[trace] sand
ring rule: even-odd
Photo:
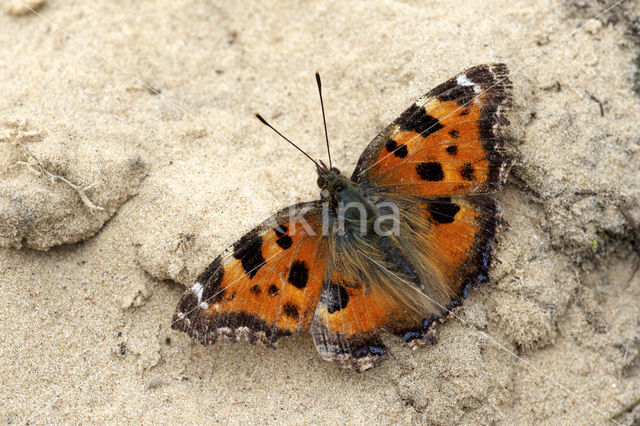
[[[617,413],[640,395],[640,240],[633,234],[631,221],[640,222],[640,2],[627,0],[590,22],[613,1],[421,2],[415,1],[289,2],[67,1],[0,2],[0,323],[0,421],[4,423],[85,422],[363,423],[484,424],[599,424],[640,422],[640,407]],[[470,65],[500,61],[510,65],[514,87],[511,145],[518,158],[505,190],[497,195],[510,226],[501,233],[492,283],[472,291],[462,311],[438,329],[439,344],[412,351],[387,335],[392,355],[377,368],[362,374],[340,370],[319,358],[307,333],[282,341],[276,351],[243,343],[204,347],[168,327],[175,305],[184,289],[217,253],[282,206],[318,196],[312,164],[257,122],[252,113],[259,111],[315,157],[325,158],[322,125],[313,72],[321,71],[334,163],[349,172],[369,140],[423,92]]]

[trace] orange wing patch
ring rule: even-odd
[[[234,341],[244,335],[253,343],[259,340],[272,347],[278,338],[309,328],[321,287],[321,282],[325,267],[325,257],[315,232],[319,230],[318,211],[303,216],[305,223],[295,220],[277,221],[279,213],[273,226],[263,224],[247,234],[213,262],[199,278],[193,288],[184,294],[178,306],[172,327],[183,331],[205,343],[214,343],[222,336]]]
[[[408,191],[412,194],[434,196],[473,193],[488,181],[491,163],[487,158],[487,152],[483,146],[479,131],[480,109],[476,104],[464,109],[454,102],[441,102],[435,99],[424,107],[424,112],[435,119],[424,119],[427,123],[436,121],[435,117],[443,117],[430,129],[419,133],[413,130],[403,130],[399,126],[379,154],[372,169],[372,175],[376,176],[376,183],[385,186],[394,186],[400,192]],[[417,185],[419,193],[414,192]]]
[[[279,329],[294,332],[308,327],[321,286],[321,281],[325,263],[318,259],[318,241],[305,233],[291,234],[269,230],[265,235],[253,237],[262,239],[260,256],[265,259],[264,265],[249,275],[245,270],[245,264],[252,266],[251,262],[255,253],[250,252],[255,248],[250,241],[245,252],[240,252],[241,258],[231,260],[224,265],[224,278],[221,284],[221,298],[225,303],[210,303],[207,309],[210,314],[239,312],[254,315],[266,323],[273,324]],[[284,230],[292,224],[288,223],[281,225]]]
[[[497,224],[499,223],[499,208],[494,200],[486,196],[440,198],[417,206],[426,219],[417,217],[408,217],[408,226],[413,229],[417,238],[403,241],[414,255],[416,264],[428,265],[433,275],[440,278],[452,300],[464,297],[468,286],[487,280],[492,256],[491,242],[493,242]]]

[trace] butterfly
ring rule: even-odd
[[[388,352],[379,332],[384,329],[414,347],[421,343],[435,343],[434,326],[461,304],[471,286],[488,281],[496,230],[501,221],[500,206],[488,194],[502,189],[513,161],[506,149],[507,110],[512,106],[512,85],[506,64],[484,64],[467,69],[421,97],[372,140],[361,156],[350,178],[332,166],[329,151],[329,166],[315,160],[321,199],[285,208],[248,233],[213,260],[179,302],[171,326],[206,344],[213,344],[222,338],[235,342],[242,338],[274,348],[279,338],[309,330],[321,358],[361,372],[375,366]],[[320,79],[316,74],[321,103],[324,117]],[[260,120],[294,145],[258,115]]]

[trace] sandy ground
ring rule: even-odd
[[[619,411],[640,396],[640,240],[633,236],[631,222],[640,222],[640,2],[627,0],[590,22],[614,1],[419,2],[386,0],[341,2],[53,1],[30,1],[38,16],[14,0],[0,2],[0,421],[4,423],[81,422],[228,422],[489,424],[599,424],[640,422],[640,408]],[[516,104],[512,113],[512,145],[519,158],[505,191],[498,195],[510,227],[501,234],[492,284],[472,292],[461,314],[439,328],[439,344],[412,351],[390,338],[391,355],[380,367],[362,374],[340,370],[319,358],[307,333],[282,341],[277,351],[242,343],[204,348],[168,326],[180,293],[218,252],[278,208],[317,196],[313,167],[252,117],[258,110],[315,157],[324,158],[322,127],[313,71],[322,72],[334,163],[349,171],[370,139],[424,91],[471,65],[504,61],[512,68]]]

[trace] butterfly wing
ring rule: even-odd
[[[363,371],[374,366],[378,360],[386,354],[386,348],[378,334],[381,328],[412,344],[436,341],[432,328],[454,308],[461,304],[471,286],[487,280],[493,253],[491,246],[499,218],[499,207],[490,197],[481,195],[471,198],[455,197],[427,202],[415,202],[399,201],[401,228],[398,235],[377,239],[344,238],[329,248],[327,269],[311,327],[311,331],[317,350],[324,359],[333,361],[342,367]]]
[[[247,234],[213,261],[199,277],[192,289],[186,291],[178,304],[171,328],[183,331],[204,344],[213,344],[222,336],[234,342],[244,336],[252,343],[259,341],[273,348],[279,338],[309,328],[320,291],[326,258],[321,238],[321,209],[317,203],[302,203],[282,210]]]
[[[502,188],[512,162],[504,152],[504,130],[509,123],[505,114],[512,104],[511,83],[507,66],[503,64],[489,64],[470,68],[430,91],[412,105],[374,139],[363,153],[352,176],[352,180],[358,184],[386,188],[397,193],[427,197],[492,192]]]

